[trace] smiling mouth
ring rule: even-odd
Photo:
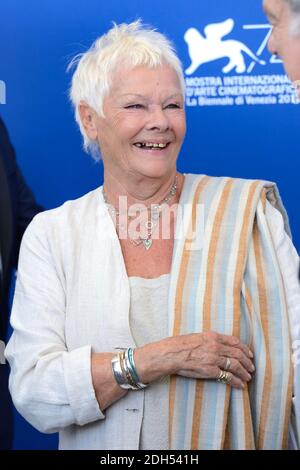
[[[159,143],[141,142],[135,142],[137,143],[132,144],[138,148],[139,148],[147,150],[159,150],[157,151],[163,150],[169,146],[170,142],[164,143]]]

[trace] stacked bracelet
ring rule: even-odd
[[[128,348],[127,350],[120,353],[113,358],[111,362],[112,367],[112,371],[115,379],[119,386],[124,389],[138,390],[146,388],[149,384],[143,384],[140,380],[136,370],[134,359],[134,351],[132,348]]]

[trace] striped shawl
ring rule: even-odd
[[[169,335],[178,335],[212,330],[224,334],[237,336],[253,351],[256,371],[252,380],[245,390],[238,390],[212,380],[189,379],[178,376],[171,376],[169,398],[169,437],[171,449],[282,449],[287,447],[288,426],[291,408],[293,372],[292,368],[288,318],[284,287],[265,212],[266,198],[280,210],[288,227],[287,217],[275,185],[264,181],[189,175],[192,184],[184,186],[180,203],[192,207],[189,218],[190,229],[197,229],[196,210],[197,204],[204,204],[204,232],[202,249],[192,249],[188,236],[178,236],[182,228],[178,222],[174,250],[169,300]]]

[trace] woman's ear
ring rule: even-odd
[[[84,102],[80,102],[78,109],[81,121],[82,124],[88,137],[92,140],[97,140],[98,133],[97,130],[96,121],[97,115],[96,113],[89,105]]]

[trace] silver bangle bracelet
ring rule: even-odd
[[[111,361],[112,372],[115,379],[117,383],[122,389],[129,390],[140,390],[146,388],[149,384],[144,384],[140,382],[136,371],[135,366],[133,355],[133,349],[129,348],[124,352],[120,353],[113,357]]]
[[[120,356],[119,354],[115,356],[114,356],[111,362],[112,371],[115,379],[118,385],[123,389],[124,389],[128,390],[132,388],[130,384],[128,382],[126,377],[124,377],[121,367],[120,360]]]
[[[127,366],[129,371],[135,382],[136,389],[143,389],[149,386],[148,385],[148,384],[141,383],[139,377],[136,370],[134,358],[134,349],[130,348],[128,348],[125,353],[126,363]]]

